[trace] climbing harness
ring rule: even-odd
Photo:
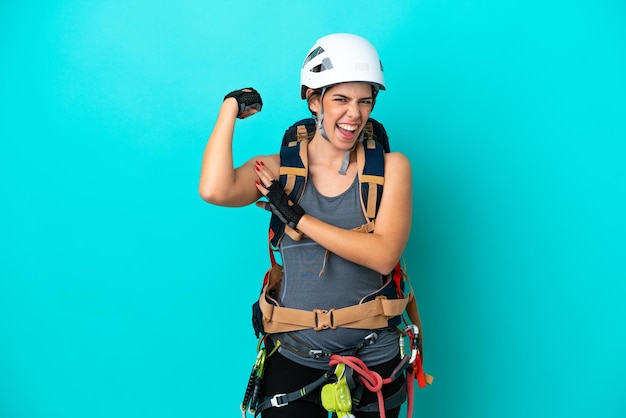
[[[410,325],[400,332],[399,343],[401,360],[389,376],[384,378],[374,371],[370,370],[364,362],[357,357],[359,349],[366,345],[375,342],[375,337],[368,335],[363,343],[353,349],[351,355],[329,354],[329,369],[313,382],[299,389],[289,393],[282,393],[260,398],[258,396],[258,386],[262,378],[265,359],[275,353],[279,347],[285,348],[289,346],[282,341],[294,342],[284,339],[273,339],[275,346],[267,356],[264,348],[260,350],[252,370],[242,405],[242,416],[245,418],[246,410],[256,416],[263,411],[273,407],[282,407],[301,399],[320,404],[330,412],[336,413],[340,417],[351,418],[352,411],[367,412],[379,412],[381,417],[385,418],[385,410],[396,408],[408,400],[407,417],[412,417],[413,379],[417,379],[420,388],[432,382],[432,378],[424,374],[421,366],[419,332],[416,326]],[[398,391],[385,399],[382,394],[383,385],[391,383],[401,376],[404,371],[407,371],[406,385]],[[377,402],[365,405],[359,404],[364,389],[377,394]],[[405,338],[409,338],[409,350],[405,349]],[[416,373],[423,376],[416,377]]]
[[[372,332],[364,337],[362,342],[354,347],[345,349],[338,353],[330,353],[323,350],[311,347],[306,344],[290,333],[270,334],[267,337],[276,345],[280,345],[282,349],[286,350],[303,358],[310,358],[315,359],[330,358],[333,354],[354,355],[364,347],[376,343],[378,339],[378,333]]]

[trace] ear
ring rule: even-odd
[[[306,94],[308,106],[311,112],[317,114],[319,110],[320,104],[320,95],[314,90],[309,88],[308,90],[307,88]]]

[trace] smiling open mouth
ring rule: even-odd
[[[341,123],[336,125],[341,135],[347,139],[352,139],[354,136],[358,128],[358,125],[346,124]]]

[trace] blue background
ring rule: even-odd
[[[285,127],[308,114],[298,95],[299,65],[316,39],[330,32],[354,32],[374,42],[384,62],[388,90],[382,93],[373,116],[385,123],[394,150],[407,154],[413,163],[415,213],[412,233],[405,255],[425,325],[426,370],[435,375],[435,385],[416,394],[415,417],[623,417],[626,297],[625,233],[626,7],[622,1],[508,1],[492,0],[210,2],[206,1],[3,1],[0,5],[0,199],[0,418],[193,417],[236,416],[256,347],[248,315],[268,263],[266,241],[267,213],[253,207],[226,209],[205,204],[196,193],[202,153],[224,93],[252,85],[264,95],[264,112],[236,126],[235,158],[238,164],[255,154],[275,152]]]

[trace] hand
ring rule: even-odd
[[[295,230],[301,218],[306,214],[302,207],[297,204],[290,201],[288,196],[283,189],[278,181],[274,179],[269,171],[265,167],[263,162],[256,162],[255,170],[261,181],[257,181],[256,185],[258,189],[268,200],[268,202],[260,201],[255,204],[260,207],[270,211],[280,219],[284,223]]]
[[[237,102],[239,107],[238,111],[237,118],[242,119],[261,111],[263,103],[260,94],[253,88],[246,88],[244,89],[236,90],[226,95],[223,99],[234,98]]]

